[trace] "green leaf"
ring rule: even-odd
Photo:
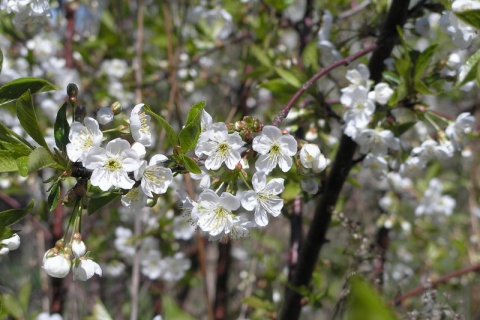
[[[414,74],[414,79],[419,80],[428,66],[430,61],[436,50],[437,46],[436,44],[429,47],[421,53],[416,61],[415,65]]]
[[[17,157],[16,161],[18,169],[19,172],[22,177],[26,177],[28,175],[29,171],[29,160],[28,156],[23,156],[18,158]]]
[[[91,198],[90,199],[87,208],[88,215],[90,215],[114,200],[115,200],[121,196],[120,193],[116,192],[106,192]]]
[[[180,131],[178,136],[181,148],[181,152],[185,154],[190,150],[191,150],[195,147],[201,132],[201,123],[202,111],[206,104],[205,102],[201,102],[194,105],[190,111],[187,117],[187,123],[181,131]]]
[[[400,125],[393,130],[392,130],[395,134],[397,137],[402,135],[416,124],[418,122],[413,121],[412,122],[408,122],[400,124]]]
[[[146,105],[144,105],[145,112],[151,116],[152,116],[158,121],[160,125],[166,132],[167,138],[173,147],[178,145],[179,144],[178,137],[176,132],[173,128],[164,118],[159,115],[155,113]]]
[[[29,91],[33,94],[41,92],[45,92],[54,90],[58,89],[54,85],[47,81],[42,79],[30,77],[26,77],[24,78],[20,78],[10,82],[0,87],[0,101],[14,100],[19,98],[23,95],[28,91]]]
[[[420,80],[416,80],[414,84],[416,90],[420,93],[430,95],[435,94],[435,92],[430,89],[427,85]]]
[[[273,307],[270,301],[254,296],[248,296],[250,297],[245,297],[242,302],[247,305],[254,309],[268,310],[272,310],[274,308]]]
[[[190,110],[187,116],[186,125],[187,125],[195,121],[199,121],[196,119],[200,118],[201,121],[202,110],[206,107],[206,103],[204,100],[193,105]]]
[[[6,294],[1,295],[1,299],[2,307],[6,310],[9,315],[16,319],[24,319],[23,312],[21,307],[19,303],[15,298],[13,295],[8,294],[4,293]]]
[[[42,147],[38,147],[32,151],[28,157],[28,173],[36,172],[37,171],[44,168],[51,167],[55,167],[56,163],[53,158],[50,152],[46,150],[46,149]]]
[[[272,66],[272,64],[270,60],[263,49],[262,49],[256,45],[252,45],[250,48],[250,51],[261,64],[270,69]]]
[[[265,2],[267,5],[275,7],[276,10],[281,11],[282,11],[294,3],[294,0],[265,0]]]
[[[49,211],[53,211],[57,206],[60,198],[60,185],[59,180],[52,185],[50,192],[47,199],[47,203],[48,205]]]
[[[298,80],[294,74],[286,70],[278,68],[275,68],[276,73],[282,78],[290,84],[297,88],[300,88],[302,85],[302,83]]]
[[[22,144],[25,148],[29,150],[25,155],[28,155],[31,150],[33,150],[33,146],[27,141],[12,130],[4,125],[4,124],[0,122],[0,141],[2,140],[6,142],[9,142],[15,144]]]
[[[3,65],[3,60],[4,58],[3,53],[0,49],[0,73],[1,73]]]
[[[56,146],[62,151],[66,152],[66,146],[69,142],[69,135],[70,127],[66,115],[67,103],[64,103],[62,107],[58,111],[54,127],[54,134]]]
[[[85,318],[85,320],[112,320],[112,319],[103,303],[98,299],[97,300],[92,311],[93,311],[92,315]]]
[[[1,152],[0,150],[0,172],[13,172],[18,171],[18,167],[17,164],[16,159],[11,156],[11,152],[2,150]]]
[[[48,149],[48,146],[45,140],[42,132],[39,126],[38,120],[35,111],[30,91],[27,91],[16,101],[17,113],[20,123],[24,129],[30,136],[35,141],[40,145]]]
[[[478,29],[480,29],[480,10],[467,10],[463,11],[453,11],[453,12],[459,19],[468,24]]]
[[[392,320],[396,319],[393,313],[381,299],[377,292],[363,279],[355,276],[350,279],[351,285],[351,291],[348,300],[348,306],[346,319],[349,320],[363,319],[376,320]]]
[[[26,281],[22,286],[19,291],[18,296],[20,307],[21,305],[22,310],[27,311],[29,305],[32,288],[32,284],[30,281]]]
[[[22,209],[12,209],[0,212],[0,226],[7,227],[19,221],[25,217],[32,210],[34,205],[34,201],[32,200],[27,207],[28,208]]]
[[[318,62],[319,59],[318,52],[317,42],[318,41],[314,40],[307,44],[302,54],[302,60],[304,64],[307,68],[311,68],[313,70],[319,70],[320,68]]]
[[[477,65],[479,64],[480,58],[480,51],[479,49],[476,53],[471,56],[470,56],[461,69],[461,70],[458,76],[457,82],[455,85],[455,89],[474,79],[476,75],[477,71]]]
[[[395,73],[390,71],[386,71],[382,73],[383,78],[388,81],[392,83],[397,85],[401,82],[401,78]]]
[[[261,87],[269,90],[277,94],[283,94],[290,95],[295,93],[298,89],[296,88],[285,80],[281,78],[277,78],[263,83],[259,85]]]
[[[17,232],[9,228],[4,227],[0,227],[0,241],[6,239],[7,239],[13,236],[13,235]]]
[[[182,158],[183,162],[184,165],[187,170],[192,173],[199,174],[201,173],[201,170],[197,164],[194,160],[187,156],[183,156]]]
[[[162,301],[163,313],[164,319],[187,320],[192,320],[195,319],[186,312],[171,298],[168,295],[164,295]]]

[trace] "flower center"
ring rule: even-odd
[[[122,164],[121,163],[118,159],[112,158],[111,158],[104,164],[104,168],[112,172],[117,171],[118,171],[122,168]]]
[[[144,113],[146,112],[139,112],[139,114],[138,114],[141,124],[141,126],[140,131],[146,135],[150,136],[150,132],[148,122],[147,115]]]

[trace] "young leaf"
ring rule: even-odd
[[[353,277],[351,280],[351,291],[349,297],[347,315],[346,319],[359,319],[382,320],[394,320],[395,318],[393,313],[381,299],[379,295],[366,282],[366,281],[358,277]]]
[[[476,28],[476,29],[480,29],[480,10],[475,10],[454,11],[453,12],[459,19],[468,24]]]
[[[264,50],[259,47],[255,45],[252,45],[250,48],[250,52],[254,55],[261,64],[268,68],[272,68],[272,64],[270,60],[266,54],[265,55],[265,50]]]
[[[18,167],[16,161],[16,159],[12,157],[10,152],[8,151],[2,151],[4,150],[0,151],[0,172],[13,172],[18,171]]]
[[[22,286],[19,291],[18,296],[19,302],[22,309],[23,310],[27,311],[28,309],[29,304],[31,295],[32,288],[32,284],[30,281],[26,281]]]
[[[1,212],[0,213],[0,225],[6,227],[7,227],[19,221],[25,217],[26,215],[30,213],[33,208],[34,204],[34,203],[33,199],[25,209],[12,209]]]
[[[16,163],[18,168],[19,173],[22,177],[26,177],[28,175],[29,171],[29,163],[28,165],[29,160],[28,156],[23,156],[16,159]]]
[[[176,146],[179,144],[178,139],[177,133],[176,132],[173,128],[164,118],[159,115],[155,113],[146,105],[144,105],[145,112],[156,119],[160,125],[162,127],[166,130],[167,138],[172,146]]]
[[[458,76],[457,82],[455,86],[457,88],[474,79],[476,75],[476,70],[478,63],[479,65],[480,57],[480,51],[479,49],[476,53],[471,56],[470,56],[461,69],[461,70]]]
[[[107,192],[103,194],[94,198],[90,198],[87,208],[88,215],[92,214],[112,201],[120,197],[120,194],[115,192]]]
[[[50,167],[54,167],[56,164],[50,152],[46,150],[46,149],[42,147],[38,147],[32,151],[28,157],[28,173],[36,172],[37,171],[44,168]]]
[[[48,146],[45,140],[42,132],[39,126],[38,120],[36,115],[31,96],[30,91],[27,91],[16,101],[17,113],[20,123],[24,129],[30,136],[35,141],[41,146],[45,147],[48,151]]]
[[[201,170],[197,164],[194,160],[187,156],[183,156],[182,160],[185,167],[188,171],[192,173],[199,174],[201,173]]]
[[[293,73],[289,72],[289,71],[278,68],[275,68],[276,73],[282,78],[290,84],[297,88],[299,88],[303,85],[302,84]]]
[[[191,149],[195,148],[197,141],[201,131],[201,120],[202,110],[205,106],[205,102],[201,102],[194,105],[190,111],[187,117],[187,123],[184,128],[180,131],[178,136],[181,148],[182,153],[186,153]]]
[[[59,180],[52,185],[50,192],[47,199],[47,203],[49,210],[49,211],[53,211],[57,206],[60,198],[60,189]]]
[[[7,293],[3,293],[5,294],[0,295],[0,302],[2,303],[2,307],[6,308],[7,313],[15,319],[24,319],[25,317],[19,302],[17,301],[13,295]]]
[[[54,127],[54,134],[56,146],[62,151],[66,152],[66,146],[69,142],[69,133],[70,127],[66,115],[67,103],[64,103],[62,107],[58,111]]]
[[[54,85],[47,81],[42,79],[30,77],[25,77],[14,80],[0,87],[0,101],[14,100],[19,98],[28,91],[32,94],[50,91],[58,89]]]
[[[414,73],[414,79],[418,80],[421,79],[421,78],[429,63],[436,50],[437,46],[436,44],[429,47],[420,54],[417,59],[415,64]]]

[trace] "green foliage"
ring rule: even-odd
[[[22,209],[11,209],[4,211],[0,212],[0,240],[2,240],[10,237],[13,233],[11,229],[6,228],[16,223],[22,219],[33,210],[34,203],[33,199],[26,208]]]
[[[186,153],[191,150],[195,148],[201,131],[201,126],[202,110],[206,107],[206,102],[203,101],[196,104],[192,107],[187,116],[187,120],[185,126],[181,130],[178,135],[182,153]]]
[[[348,302],[346,318],[348,320],[366,319],[375,320],[392,320],[396,319],[393,313],[384,303],[379,295],[366,281],[359,277],[357,276],[350,279],[351,287],[350,294],[348,298]]]
[[[18,118],[22,126],[26,132],[35,141],[41,146],[48,150],[48,146],[44,138],[43,132],[40,128],[38,120],[33,103],[31,95],[30,90],[28,90],[18,98],[16,102],[17,112]]]
[[[166,132],[167,138],[169,142],[171,147],[177,146],[179,143],[179,139],[177,134],[174,128],[162,117],[156,113],[151,110],[147,105],[144,105],[144,108],[147,114],[148,114],[156,119],[160,125]]]
[[[115,200],[119,199],[121,195],[119,192],[112,191],[108,191],[106,192],[98,192],[92,193],[92,195],[88,203],[87,210],[89,216],[101,208],[105,206]]]
[[[189,157],[185,155],[182,155],[181,158],[183,162],[183,164],[188,171],[192,173],[199,174],[201,173],[201,170],[194,160]]]
[[[0,87],[0,102],[5,102],[11,100],[15,100],[21,98],[26,92],[30,91],[31,94],[56,90],[56,87],[48,81],[42,79],[30,77],[26,77],[24,78],[20,78],[10,82]]]
[[[453,12],[459,19],[468,24],[476,28],[476,29],[480,29],[480,10],[476,9],[478,10],[467,10],[459,12],[460,11],[455,11]]]
[[[463,66],[458,76],[457,82],[455,86],[457,88],[474,79],[477,78],[477,83],[480,83],[480,77],[478,74],[480,58],[480,50],[476,50],[478,51],[472,55],[468,58],[466,62]]]
[[[61,151],[66,152],[66,146],[69,142],[69,135],[70,127],[66,115],[67,103],[64,103],[58,112],[54,126],[54,133],[55,141],[56,145]]]
[[[194,318],[192,317],[186,312],[178,305],[176,304],[174,300],[167,295],[164,295],[162,300],[162,304],[164,313],[163,315],[164,319],[168,319],[189,320],[193,320]]]
[[[53,211],[57,206],[60,198],[61,190],[60,185],[60,181],[56,181],[52,186],[50,189],[47,199],[47,203],[49,211]]]
[[[98,299],[97,300],[93,308],[93,310],[92,315],[85,318],[85,320],[111,320],[112,318],[108,312],[108,311],[102,301]]]

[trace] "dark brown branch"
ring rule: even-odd
[[[308,286],[310,281],[323,244],[327,241],[326,237],[333,211],[344,183],[352,166],[352,161],[356,148],[356,144],[350,137],[343,135],[334,161],[325,185],[324,193],[316,209],[315,214],[307,235],[300,251],[299,260],[293,280],[286,289],[285,300],[279,319],[284,320],[296,320],[300,316],[302,295],[296,289]],[[378,83],[385,66],[383,61],[389,56],[398,37],[396,26],[402,27],[405,22],[409,1],[399,0],[394,0],[392,4],[380,37],[375,47],[369,48],[369,52],[375,49],[369,64],[371,79]],[[293,104],[299,97],[313,82],[335,67],[342,65],[338,62],[326,68],[318,73],[297,92],[274,121],[277,126],[286,115]],[[362,56],[358,52],[356,57]]]
[[[228,319],[228,307],[228,281],[229,273],[231,262],[231,241],[227,240],[226,243],[219,242],[218,244],[219,256],[217,261],[216,288],[215,294],[214,313],[216,320],[223,320]]]
[[[322,77],[338,67],[349,64],[355,60],[377,49],[378,45],[374,44],[350,56],[343,59],[337,61],[326,67],[322,69],[313,76],[306,82],[302,86],[294,95],[289,101],[283,108],[279,114],[273,119],[272,125],[278,126],[282,120],[286,118],[289,112],[293,106],[297,101],[311,86],[314,83]]]
[[[74,32],[75,14],[77,3],[73,2],[66,2],[66,18],[67,22],[64,47],[65,51],[65,55],[66,67],[71,69],[75,67],[74,63],[73,54],[73,40]]]
[[[431,287],[435,287],[453,278],[459,277],[465,274],[472,272],[479,271],[480,269],[480,263],[450,273],[443,276],[438,279],[433,281],[429,284]],[[422,285],[409,291],[404,294],[397,297],[390,302],[390,305],[399,305],[403,301],[409,298],[420,294],[425,291],[426,287]]]

